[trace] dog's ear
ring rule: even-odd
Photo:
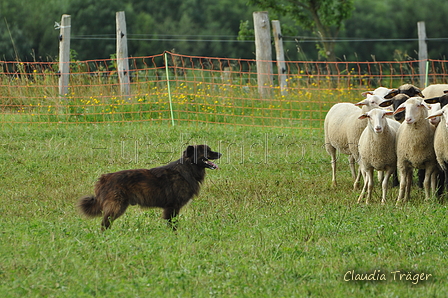
[[[193,157],[195,152],[195,147],[190,145],[190,147],[189,145],[185,151],[186,155],[185,153],[186,157]]]

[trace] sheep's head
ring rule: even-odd
[[[441,107],[443,107],[448,104],[448,90],[445,90],[444,92],[445,94],[439,97],[437,97],[426,99],[425,100],[426,103],[432,104],[436,103],[440,103]]]
[[[366,98],[363,100],[355,104],[357,106],[361,106],[364,113],[380,106],[378,105],[383,101],[382,98],[376,95],[368,94],[366,94]]]
[[[404,84],[397,89],[393,89],[387,94],[383,97],[386,99],[392,100],[392,102],[386,101],[379,105],[382,107],[387,106],[393,104],[394,110],[395,110],[404,102],[408,99],[412,97],[419,97],[423,98],[424,97],[419,88],[418,88],[411,84]],[[398,122],[403,122],[404,118],[404,113],[398,113],[394,115],[395,120],[400,121]]]
[[[385,99],[390,99],[394,97],[399,94],[405,94],[409,96],[410,97],[417,97],[417,96],[422,98],[424,97],[419,88],[418,88],[411,84],[403,84],[405,85],[401,85],[398,89],[392,89],[389,93],[384,96]]]
[[[443,108],[433,112],[430,116],[427,117],[427,119],[431,120],[438,117],[442,117],[442,119],[439,125],[445,125],[445,128],[448,129],[448,105],[447,105],[443,107]]]
[[[363,119],[368,118],[368,126],[373,132],[378,134],[383,133],[384,129],[387,125],[387,121],[386,117],[388,116],[392,116],[394,112],[381,109],[374,109],[362,115],[357,119]]]
[[[423,101],[423,98],[419,97],[412,97],[403,103],[395,110],[393,114],[395,115],[398,113],[405,111],[405,119],[404,119],[406,124],[412,124],[424,119],[428,116],[428,111],[431,107]]]
[[[441,109],[441,107],[440,103],[434,103],[436,104],[431,104],[431,112],[430,112],[428,117],[427,118],[432,125],[436,127],[437,127],[441,120],[441,116],[432,116],[436,113]]]
[[[381,107],[386,107],[392,105],[394,110],[396,110],[396,109],[410,98],[408,95],[404,94],[397,94],[397,95],[390,99],[385,100],[378,105]],[[404,112],[401,112],[394,115],[395,120],[399,122],[403,122],[405,114]]]
[[[367,97],[368,94],[373,95],[377,95],[383,98],[385,98],[383,97],[389,93],[389,92],[393,90],[385,87],[379,87],[372,91],[366,91],[361,93],[361,94],[363,97]]]

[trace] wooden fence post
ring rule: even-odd
[[[71,15],[62,15],[61,24],[56,24],[56,29],[60,28],[59,43],[59,95],[64,96],[68,94],[68,90],[70,73],[70,44],[71,22]]]
[[[254,26],[255,35],[256,57],[257,72],[258,84],[258,90],[262,97],[270,96],[270,89],[273,83],[272,80],[272,49],[271,44],[270,25],[269,21],[268,12],[264,11],[264,12],[253,12]]]
[[[426,82],[426,65],[428,57],[427,49],[426,38],[425,22],[421,21],[417,23],[418,30],[419,48],[418,56],[419,54],[419,62],[420,80],[420,84],[421,88],[425,88],[428,82]]]
[[[127,39],[127,33],[126,29],[125,12],[121,11],[116,13],[116,28],[117,52],[117,69],[120,85],[121,96],[130,97],[130,87],[129,64],[128,58]]]
[[[287,82],[286,79],[286,68],[284,55],[283,42],[281,31],[280,21],[276,20],[274,20],[270,23],[272,23],[274,39],[275,43],[276,55],[277,65],[277,69],[280,87],[281,93],[282,95],[286,95]]]

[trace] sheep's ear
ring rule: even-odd
[[[444,111],[443,109],[439,109],[439,110],[435,112],[431,115],[425,118],[427,119],[431,119],[437,117],[442,116]]]
[[[358,119],[362,119],[361,120],[369,117],[367,113],[365,114],[364,114],[358,117]]]
[[[373,95],[373,92],[371,91],[364,91],[366,92],[362,92],[361,94],[363,97],[367,97],[368,94]]]
[[[364,100],[354,104],[356,105],[354,106],[361,106],[369,104],[368,103],[367,99]]]
[[[430,110],[431,109],[431,105],[430,107],[426,102],[422,101],[422,105],[427,109]]]
[[[440,97],[435,97],[433,98],[425,99],[424,102],[431,104],[437,103],[440,102]]]
[[[404,105],[400,105],[393,113],[393,115],[394,115],[405,110],[405,106]]]
[[[392,111],[388,111],[384,113],[384,116],[390,116],[394,115],[394,112]]]
[[[400,93],[398,89],[391,89],[393,90],[389,91],[390,92],[383,97],[386,99],[390,99],[399,94]]]
[[[379,106],[381,107],[385,107],[389,106],[393,104],[393,100],[389,99],[390,100],[386,100],[380,103]]]

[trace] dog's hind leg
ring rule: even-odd
[[[168,225],[175,231],[177,230],[177,215],[179,214],[180,208],[176,208],[170,207],[168,208],[164,208],[162,217],[168,221]]]
[[[104,214],[102,223],[101,223],[103,232],[106,229],[110,228],[111,225],[113,221],[122,215],[126,210],[129,205],[129,203],[114,202],[106,205],[104,209]]]

